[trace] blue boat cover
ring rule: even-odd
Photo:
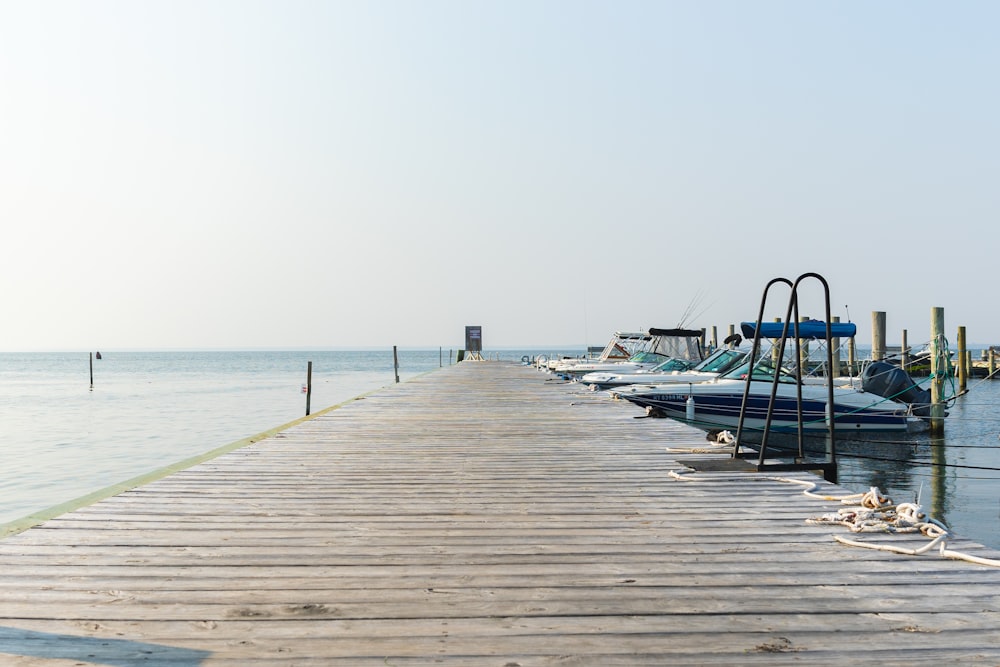
[[[787,338],[815,339],[826,339],[826,323],[818,320],[808,320],[803,322],[794,322],[789,324]],[[843,323],[835,322],[830,324],[831,336],[835,338],[847,338],[856,336],[856,325],[852,323]],[[781,338],[785,324],[780,322],[766,322],[761,324],[761,336],[765,338]],[[742,322],[741,329],[744,337],[751,340],[754,336],[757,322]]]

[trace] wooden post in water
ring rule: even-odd
[[[710,338],[711,347],[713,352],[718,348],[717,327],[713,325],[711,329],[711,340]]]
[[[443,365],[443,347],[439,346],[439,368],[444,366]]]
[[[930,430],[934,435],[943,433],[945,408],[942,400],[944,389],[944,376],[946,372],[947,362],[945,358],[946,352],[944,348],[944,313],[942,307],[933,307],[931,313],[931,330],[930,347],[931,355],[930,360],[931,386]]]
[[[993,376],[996,370],[996,357],[995,350],[991,347],[988,351],[988,371],[990,379],[993,379]]]
[[[884,360],[886,353],[886,313],[883,311],[872,311],[872,361],[879,361]]]
[[[829,370],[829,377],[832,378],[839,377],[841,373],[840,337],[833,337],[831,342],[832,350],[832,364]],[[831,316],[831,323],[840,323],[840,316]]]
[[[797,337],[796,340],[796,347],[798,351],[799,358],[800,378],[809,374],[809,358],[810,352],[808,339]],[[800,322],[805,322],[809,320],[809,316],[800,316]]]
[[[903,370],[907,370],[910,362],[909,357],[908,334],[908,330],[904,329],[902,330],[901,345],[901,357],[900,366]]]
[[[306,396],[306,410],[305,412],[306,416],[310,416],[311,406],[312,378],[312,368],[313,364],[310,360],[307,365],[307,373]]]
[[[958,390],[961,394],[966,391],[969,372],[969,356],[966,349],[966,326],[958,326],[957,342],[958,350],[957,354],[958,362]]]
[[[727,339],[732,340],[732,336],[736,333],[734,324],[728,324],[728,332]],[[732,349],[736,347],[735,343],[731,342],[728,345],[729,348]]]
[[[848,358],[849,374],[853,377],[857,375],[857,363],[856,341],[854,337],[851,337],[848,342]]]
[[[399,383],[399,366],[398,359],[397,346],[393,345],[393,354],[395,374],[395,383]]]
[[[778,357],[780,339],[771,339],[772,348],[771,353],[772,362],[775,368],[780,368],[783,360]],[[781,323],[781,318],[777,317],[773,319],[775,323]],[[787,341],[786,343],[786,350],[787,348]]]
[[[92,391],[94,387],[93,370],[93,353],[89,354],[90,378],[90,390]]]

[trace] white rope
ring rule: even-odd
[[[758,475],[749,476],[745,473],[739,473],[735,475],[714,475],[710,477],[695,477],[690,474],[682,474],[672,470],[668,474],[675,479],[682,481],[705,481],[736,480],[745,481],[749,479],[756,481],[775,481],[800,485],[808,487],[802,494],[812,498],[830,501],[839,501],[846,502],[850,500],[863,498],[866,494],[861,493],[842,496],[833,496],[814,493],[820,487],[817,482],[810,480],[802,480],[793,478]],[[691,468],[687,468],[688,473],[696,473],[697,471]]]
[[[834,512],[805,520],[811,524],[836,524],[845,526],[855,533],[870,532],[893,533],[919,533],[932,540],[919,548],[911,548],[860,541],[835,535],[834,539],[841,544],[908,555],[922,555],[938,547],[941,557],[994,567],[1000,567],[1000,560],[975,556],[947,548],[947,541],[951,534],[945,525],[925,514],[920,505],[913,503],[903,503],[897,506],[876,487],[871,487],[868,492],[841,496],[833,496],[816,493],[819,485],[816,481],[782,477],[749,475],[745,473],[737,475],[713,475],[709,477],[696,477],[670,470],[669,475],[676,480],[685,481],[753,480],[758,481],[776,481],[809,487],[802,492],[808,497],[830,501],[837,501],[851,505]],[[687,467],[689,473],[698,472]]]

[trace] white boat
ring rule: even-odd
[[[652,336],[645,332],[616,331],[597,357],[571,357],[563,356],[546,359],[546,368],[551,371],[555,371],[557,367],[568,367],[582,363],[607,363],[627,360],[632,356],[648,348],[652,341]]]
[[[580,382],[589,385],[595,390],[607,390],[634,384],[651,385],[704,382],[713,379],[739,365],[750,353],[744,350],[721,348],[696,365],[686,361],[672,358],[651,369],[627,374],[608,372],[598,372],[587,374],[580,378]]]
[[[801,422],[803,434],[826,434],[830,418],[835,420],[835,433],[870,431],[887,432],[908,430],[916,421],[908,405],[872,393],[849,387],[832,387],[833,403],[829,402],[831,388],[824,385],[799,383],[795,376],[779,371],[775,382],[775,370],[766,356],[755,368],[752,379],[748,380],[749,362],[713,380],[696,383],[648,386],[634,385],[613,390],[614,395],[646,409],[649,413],[668,417],[710,432],[737,429],[743,413],[743,432],[762,432],[769,425],[769,432],[797,433]]]
[[[654,328],[649,330],[650,341],[647,348],[638,352],[625,361],[566,364],[557,365],[553,371],[565,379],[576,379],[590,373],[603,371],[624,374],[652,368],[671,358],[689,361],[693,364],[700,362],[703,358],[701,340],[704,334],[703,330],[675,329],[658,329]]]

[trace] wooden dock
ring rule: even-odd
[[[272,665],[563,667],[570,665],[931,664],[1000,665],[1000,569],[929,555],[907,556],[845,546],[832,539],[846,528],[808,524],[805,519],[838,509],[839,503],[806,497],[799,486],[756,473],[700,472],[692,482],[669,475],[710,458],[702,434],[668,420],[637,419],[638,409],[557,381],[531,368],[496,362],[464,362],[382,390],[242,448],[74,511],[0,541],[0,664],[194,667]],[[867,534],[861,540],[926,542],[926,538]],[[996,553],[970,543],[952,542],[952,548],[997,558]],[[821,481],[828,493],[845,492]]]

